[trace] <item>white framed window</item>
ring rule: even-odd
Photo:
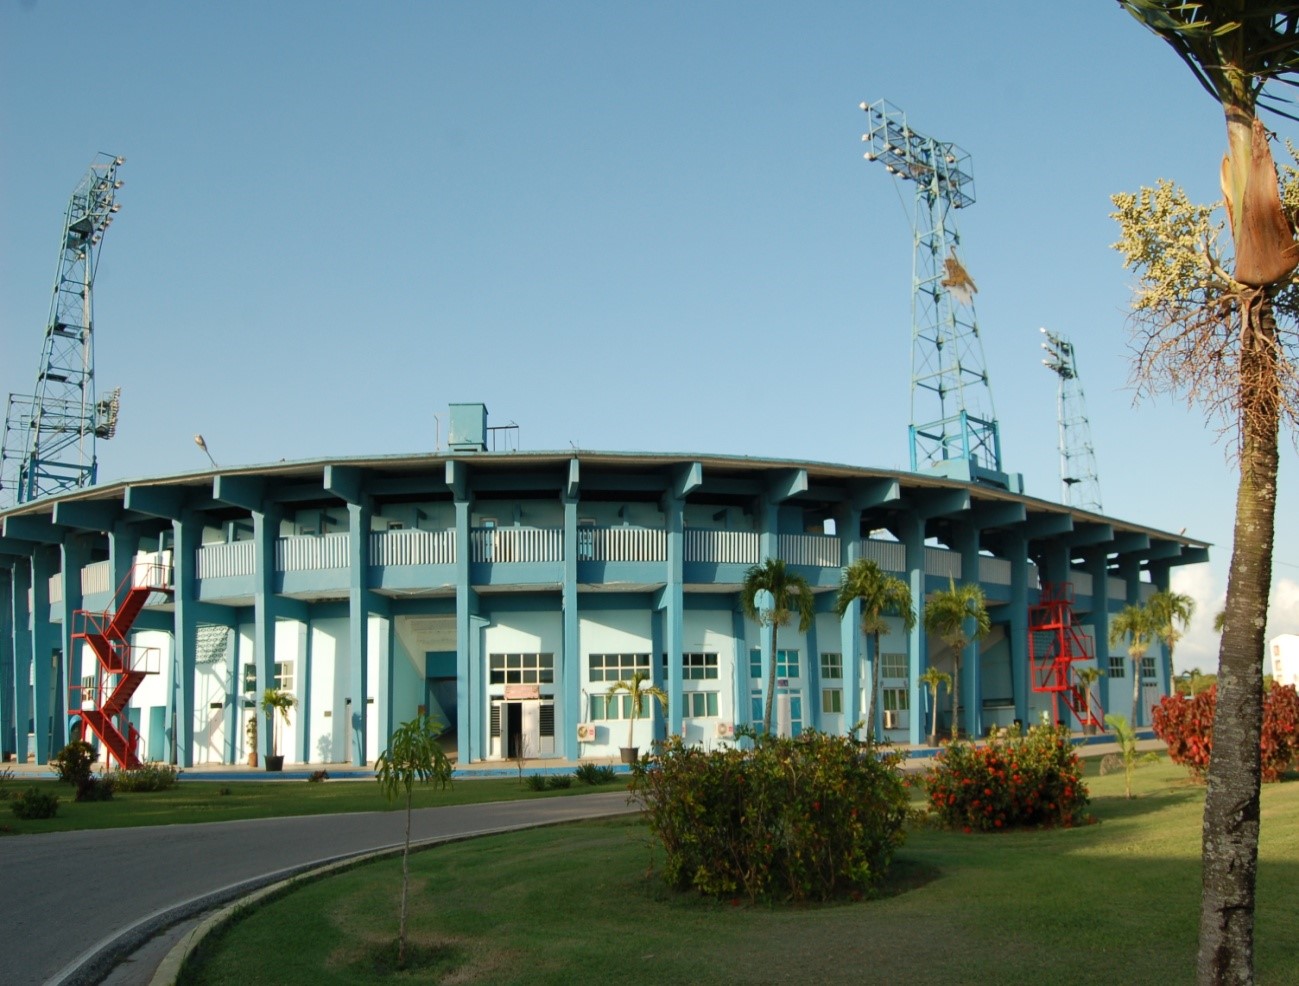
[[[529,654],[489,654],[489,683],[493,685],[502,684],[552,684],[554,680],[554,654],[533,653]]]
[[[1112,678],[1126,678],[1126,659],[1121,655],[1110,655],[1108,659],[1108,677]]]
[[[1141,677],[1144,682],[1153,682],[1157,680],[1156,661],[1154,656],[1143,656],[1140,663]]]
[[[842,703],[842,689],[832,688],[830,689],[822,689],[821,696],[821,710],[823,714],[841,714],[843,710]]]
[[[650,670],[650,655],[646,653],[632,653],[628,654],[590,654],[588,658],[590,682],[606,682],[611,683],[630,680],[637,671],[641,671],[648,677]]]
[[[880,673],[882,678],[901,679],[907,679],[909,672],[909,662],[907,653],[881,653],[880,658]]]
[[[274,688],[281,691],[292,692],[294,687],[294,666],[292,662],[277,662],[274,667]]]
[[[612,695],[604,694],[590,695],[588,703],[589,717],[590,721],[626,720],[631,718],[631,697],[624,692]],[[649,695],[642,695],[640,718],[648,718],[651,711]]]
[[[882,693],[882,706],[885,711],[909,711],[909,691],[904,688],[883,688]]]
[[[823,680],[841,680],[843,676],[843,662],[841,653],[823,652],[820,656],[820,673]]]
[[[704,652],[702,653],[683,653],[682,658],[682,672],[683,680],[716,680],[718,676],[718,653]]]
[[[781,678],[800,678],[798,650],[777,649],[776,654],[776,677]],[[760,648],[752,648],[750,652],[750,678],[761,678],[762,653]]]
[[[683,694],[683,710],[686,717],[701,718],[716,718],[719,714],[719,693],[715,691],[692,691]]]

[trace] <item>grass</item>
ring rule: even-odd
[[[0,786],[0,794],[16,795],[30,786],[55,793],[61,798],[56,818],[44,820],[21,820],[13,816],[4,800],[0,800],[0,834],[20,834],[172,824],[185,824],[285,816],[395,810],[405,810],[404,798],[389,804],[374,781],[242,781],[226,784],[182,778],[177,787],[164,792],[118,793],[109,802],[75,803],[73,787],[51,780],[14,779]],[[415,808],[533,798],[560,797],[620,789],[625,782],[603,785],[577,784],[568,789],[533,792],[520,785],[516,777],[457,780],[448,790],[436,791],[430,786],[417,786],[414,801]]]
[[[654,856],[645,827],[635,817],[577,824],[443,846],[412,856],[411,939],[417,951],[412,969],[393,971],[401,862],[385,860],[295,888],[211,938],[182,983],[314,984],[421,982],[560,983],[607,980],[634,983],[735,983],[900,981],[924,983],[999,981],[1072,984],[1193,981],[1199,894],[1200,819],[1204,790],[1166,762],[1137,771],[1134,800],[1124,800],[1122,773],[1088,777],[1098,824],[1070,830],[965,835],[923,827],[913,830],[897,859],[886,895],[867,902],[816,907],[752,907],[671,892],[648,869]],[[1299,982],[1299,782],[1265,786],[1255,955],[1259,982]]]

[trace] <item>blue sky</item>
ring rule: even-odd
[[[802,458],[890,468],[907,466],[910,368],[911,191],[862,158],[863,102],[885,98],[905,110],[912,126],[972,153],[977,204],[959,215],[963,260],[981,289],[976,302],[1006,463],[1037,497],[1059,498],[1054,376],[1040,365],[1040,325],[1071,337],[1078,354],[1107,514],[1214,542],[1213,563],[1179,573],[1177,586],[1198,598],[1202,612],[1176,663],[1212,667],[1217,645],[1207,626],[1225,591],[1235,490],[1234,464],[1201,413],[1170,399],[1133,406],[1126,315],[1131,280],[1114,251],[1109,195],[1166,177],[1211,201],[1225,140],[1220,112],[1170,50],[1111,2],[603,3],[49,3],[0,4],[0,393],[32,391],[67,197],[97,151],[124,155],[122,213],[107,238],[96,285],[98,386],[124,388],[121,429],[99,452],[105,481],[205,468],[191,437],[201,431],[221,465],[434,449],[434,417],[455,401],[485,401],[495,423],[519,423],[521,448],[688,451]],[[1272,632],[1299,632],[1299,532],[1293,520],[1294,449],[1283,448]],[[1270,120],[1282,136],[1299,137],[1292,123]]]

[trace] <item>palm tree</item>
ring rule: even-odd
[[[1182,360],[1174,345],[1173,359],[1160,365],[1168,387],[1180,387],[1191,377],[1190,393],[1227,412],[1237,431],[1240,476],[1224,630],[1219,654],[1219,686],[1214,725],[1214,754],[1209,767],[1204,815],[1203,882],[1197,974],[1198,982],[1252,982],[1255,896],[1259,827],[1260,749],[1263,685],[1259,654],[1263,653],[1275,527],[1279,429],[1282,413],[1294,420],[1293,368],[1279,344],[1273,302],[1299,261],[1299,249],[1278,197],[1278,181],[1265,128],[1256,113],[1260,101],[1272,98],[1264,89],[1277,82],[1293,84],[1299,74],[1299,5],[1293,2],[1249,3],[1244,0],[1120,0],[1121,5],[1174,48],[1199,83],[1223,109],[1229,147],[1221,172],[1236,260],[1234,297],[1222,297],[1221,316],[1205,320],[1208,334],[1218,333],[1217,359]],[[1170,324],[1170,334],[1183,332],[1184,324]]]
[[[926,602],[924,617],[926,631],[940,637],[953,651],[954,669],[952,691],[953,702],[952,737],[957,737],[960,727],[961,664],[964,650],[973,641],[982,640],[992,630],[983,590],[975,583],[955,584],[954,580],[949,580],[949,589],[935,591]],[[973,632],[967,634],[966,628],[972,622]]]
[[[615,695],[621,692],[626,692],[629,699],[629,735],[625,751],[633,751],[624,755],[624,761],[629,762],[635,761],[634,726],[643,713],[646,698],[651,698],[657,701],[666,716],[668,708],[668,696],[660,687],[644,684],[651,679],[645,671],[636,670],[630,680],[621,680],[608,687],[608,695]]]
[[[745,574],[741,591],[741,605],[746,616],[762,625],[770,625],[772,629],[771,649],[763,724],[763,732],[770,734],[776,681],[777,636],[780,627],[788,625],[796,612],[799,618],[799,632],[806,632],[812,624],[814,617],[814,603],[810,586],[802,576],[788,570],[783,560],[769,558],[760,565],[751,566]]]
[[[1110,620],[1109,643],[1114,647],[1127,637],[1128,643],[1127,650],[1132,663],[1133,684],[1132,715],[1129,723],[1134,730],[1137,726],[1140,703],[1141,673],[1141,663],[1157,632],[1157,625],[1149,607],[1130,603]]]
[[[931,694],[932,722],[932,729],[929,736],[929,741],[933,744],[937,743],[938,700],[940,687],[946,686],[951,692],[952,686],[952,676],[931,665],[919,676],[919,680],[928,687]]]
[[[874,742],[876,735],[874,716],[877,703],[880,677],[880,635],[888,630],[885,614],[900,615],[906,632],[910,632],[916,623],[909,586],[905,581],[885,573],[872,559],[858,559],[843,570],[835,611],[841,618],[854,601],[860,601],[862,609],[861,630],[872,642],[872,680],[868,703],[864,718],[869,742]]]
[[[1167,650],[1166,671],[1166,679],[1170,692],[1173,693],[1173,658],[1175,646],[1190,623],[1195,611],[1195,601],[1188,595],[1167,590],[1161,590],[1150,597],[1145,603],[1156,623],[1156,635],[1164,644]]]
[[[1083,690],[1085,719],[1084,724],[1084,731],[1090,734],[1094,732],[1095,722],[1092,712],[1092,685],[1102,677],[1104,673],[1101,669],[1095,666],[1086,666],[1073,669],[1075,674]]]

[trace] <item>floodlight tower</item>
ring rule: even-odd
[[[971,156],[955,144],[938,141],[910,128],[903,113],[883,99],[874,104],[860,104],[868,119],[868,129],[861,139],[870,144],[864,158],[883,164],[887,172],[915,185],[913,226],[912,359],[910,444],[911,468],[1021,491],[1022,478],[1003,472],[999,432],[973,301],[977,287],[958,257],[959,236],[953,213],[974,203]]]
[[[1082,386],[1078,374],[1074,348],[1066,337],[1041,328],[1045,340],[1041,345],[1048,355],[1041,362],[1059,377],[1057,400],[1062,503],[1101,513],[1102,509],[1099,481]]]
[[[97,401],[94,376],[93,285],[103,237],[120,208],[115,193],[124,183],[116,176],[124,158],[102,154],[94,160],[70,197],[63,228],[51,307],[35,389],[32,395],[10,394],[3,444],[0,448],[0,496],[17,503],[93,484],[97,473],[96,440],[114,437],[121,393],[117,390]]]

